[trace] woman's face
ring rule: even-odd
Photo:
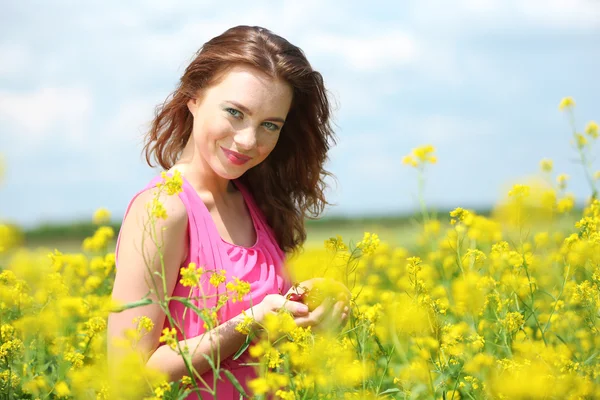
[[[216,174],[225,179],[235,179],[251,168],[261,163],[268,156],[275,146],[291,105],[293,92],[289,84],[280,80],[275,80],[258,70],[248,66],[239,65],[227,70],[217,83],[203,90],[197,98],[188,100],[188,107],[194,118],[192,135],[190,139],[194,141],[195,153],[200,155],[203,163],[208,164]]]

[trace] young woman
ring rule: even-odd
[[[149,217],[147,206],[157,195],[156,184],[165,179],[157,177],[131,201],[122,225],[117,246],[117,269],[112,297],[121,303],[143,299],[155,286],[154,298],[166,295],[187,297],[199,310],[214,306],[219,293],[224,293],[225,284],[202,279],[199,287],[186,287],[181,283],[180,268],[192,265],[222,276],[227,283],[237,278],[250,283],[250,292],[240,301],[228,301],[217,313],[218,326],[209,329],[197,313],[176,301],[170,301],[169,310],[176,322],[177,340],[187,339],[193,366],[208,384],[216,381],[206,356],[213,357],[218,353],[221,368],[230,370],[244,387],[254,375],[253,367],[242,365],[247,357],[233,361],[231,356],[244,344],[245,336],[234,329],[247,315],[253,315],[258,326],[268,314],[284,308],[291,312],[299,326],[311,326],[317,330],[324,325],[344,325],[348,314],[348,303],[329,300],[311,312],[300,302],[288,301],[285,296],[291,288],[284,262],[286,254],[298,249],[306,239],[304,217],[320,215],[326,203],[323,193],[327,152],[334,139],[330,123],[330,105],[321,75],[311,67],[302,50],[264,28],[238,25],[204,44],[181,78],[178,88],[158,110],[145,142],[146,159],[151,166],[154,158],[170,177],[179,172],[183,178],[182,193],[159,197],[169,217],[156,220],[155,232],[160,232],[166,290],[156,273],[162,271],[158,248],[150,239],[146,227]],[[138,343],[148,366],[165,372],[172,382],[189,373],[180,354],[159,341],[163,328],[173,328],[158,305],[153,304],[110,315],[108,328],[109,340],[122,336],[127,328],[135,327],[133,320],[139,316],[148,316],[154,323],[154,328]],[[219,399],[239,398],[239,393],[224,376],[215,387]],[[209,398],[207,392],[193,394],[190,398]],[[314,280],[302,283],[310,287]]]

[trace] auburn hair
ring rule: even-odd
[[[293,89],[292,103],[275,148],[263,162],[245,172],[239,179],[251,193],[269,223],[282,250],[289,253],[298,249],[306,241],[305,217],[313,219],[319,216],[328,204],[323,193],[326,187],[325,178],[333,175],[324,169],[328,151],[336,140],[331,124],[331,107],[321,74],[313,69],[301,49],[265,28],[253,26],[236,26],[202,45],[180,79],[177,89],[169,95],[164,103],[156,108],[155,115],[145,139],[144,151],[149,166],[154,167],[153,158],[164,170],[169,169],[176,163],[192,133],[193,117],[187,106],[188,100],[196,96],[199,90],[206,88],[218,80],[221,74],[236,65],[242,64],[254,67],[275,79],[280,79],[288,83]]]

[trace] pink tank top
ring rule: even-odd
[[[204,273],[202,277],[200,287],[189,288],[181,285],[179,275],[172,295],[187,298],[200,309],[215,306],[218,295],[226,293],[225,284],[235,277],[250,283],[251,291],[239,302],[228,301],[218,312],[219,323],[223,323],[261,301],[268,294],[286,293],[292,285],[284,268],[285,253],[280,248],[264,215],[254,202],[252,195],[237,179],[233,181],[243,197],[252,219],[256,233],[256,243],[250,247],[238,246],[225,241],[220,235],[209,211],[193,187],[183,177],[183,191],[178,195],[187,210],[188,220],[189,253],[183,266],[187,266],[191,261],[206,271],[226,270],[226,282],[216,288],[209,283],[210,273]],[[205,332],[204,322],[191,308],[184,312],[185,306],[177,301],[171,301],[169,308],[171,314],[179,323],[183,330],[178,332],[179,339],[195,337]],[[255,377],[254,367],[241,365],[249,360],[247,352],[236,360],[228,359],[221,361],[221,368],[230,370],[249,395],[247,382]],[[239,399],[239,393],[222,372],[217,384],[217,399]],[[156,186],[163,179],[158,175],[144,189],[136,194],[127,207],[126,216],[135,198],[144,191]],[[212,386],[214,373],[210,370],[201,377]],[[206,394],[198,395],[192,394],[186,398],[190,400],[214,398]],[[117,253],[120,239],[120,233],[115,247]],[[165,319],[164,327],[170,327],[169,321]],[[209,298],[205,301],[202,294]]]

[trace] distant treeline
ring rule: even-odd
[[[338,228],[366,225],[375,225],[385,227],[396,227],[416,222],[422,220],[421,214],[413,214],[389,215],[349,216],[328,216],[316,220],[306,219],[306,225],[307,229],[330,229],[333,231]],[[44,241],[49,239],[56,240],[80,240],[93,234],[98,227],[90,222],[73,222],[62,224],[41,224],[35,227],[23,230],[25,242],[32,242]],[[430,213],[430,217],[437,217],[442,222],[450,220],[449,211],[438,211],[435,215]],[[116,234],[119,230],[122,223],[115,222],[106,225],[112,226]],[[474,210],[479,215],[487,216],[491,213],[490,209],[485,210]]]

